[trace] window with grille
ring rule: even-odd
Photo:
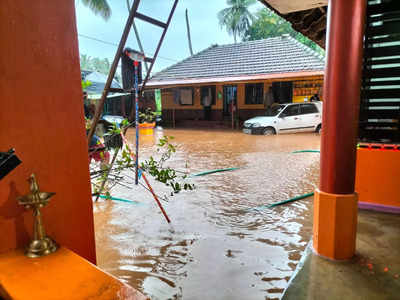
[[[245,104],[263,104],[263,83],[258,83],[254,84],[246,84],[245,89]]]

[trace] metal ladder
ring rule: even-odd
[[[143,91],[149,78],[160,49],[178,2],[178,0],[174,0],[174,2],[166,22],[163,22],[140,13],[137,11],[141,0],[135,0],[132,5],[129,16],[126,22],[124,30],[121,38],[112,64],[110,70],[101,98],[96,108],[96,110],[90,130],[88,134],[88,142],[89,146],[97,124],[101,116],[107,96],[109,92],[127,92],[123,90],[111,88],[111,84],[115,74],[119,61],[121,57],[131,28],[135,18],[136,18],[162,28],[163,30],[153,57],[151,58],[145,58],[145,61],[150,63],[148,71],[142,83],[141,91]]]
[[[142,83],[141,91],[144,91],[146,84],[149,79],[150,75],[158,54],[170,23],[178,2],[178,0],[174,0],[174,2],[170,12],[166,23],[163,22],[137,12],[141,0],[135,0],[133,3],[120,41],[103,91],[102,96],[96,108],[96,110],[87,139],[89,146],[97,125],[102,113],[107,96],[109,92],[132,92],[132,90],[128,91],[121,89],[115,89],[110,87],[115,74],[119,61],[122,57],[124,48],[131,28],[135,18],[136,18],[162,28],[163,30],[153,57],[149,59],[145,57],[145,61],[150,63],[148,71]],[[145,174],[141,174],[144,179],[148,189],[152,194],[153,197],[168,223],[170,223],[170,220],[158,198],[158,197],[154,192],[150,184],[146,178]],[[114,152],[112,160],[103,180],[98,194],[95,201],[97,201],[103,189],[108,178],[109,174],[116,159],[119,151],[119,149]],[[138,160],[138,126],[136,126],[136,156],[135,154],[136,164],[135,183],[138,184],[138,175],[139,171]],[[137,98],[139,90],[138,88],[134,90]],[[128,128],[125,128],[124,133],[120,133],[123,138]],[[131,120],[133,115],[133,109],[130,115]]]

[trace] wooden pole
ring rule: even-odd
[[[187,8],[185,12],[186,18],[187,34],[189,47],[190,55],[193,56],[192,44],[191,39],[190,30],[188,14],[188,10]]]
[[[237,120],[236,125],[237,129],[240,129],[239,120],[240,120],[239,107],[237,99],[237,95],[235,99],[236,103],[236,112]]]
[[[233,98],[231,101],[231,117],[232,125],[232,129],[234,129],[234,107]]]

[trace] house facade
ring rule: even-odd
[[[322,99],[322,92],[324,59],[312,50],[288,36],[282,36],[258,41],[252,41],[228,45],[212,46],[154,75],[147,85],[148,90],[161,89],[163,118],[164,122],[176,124],[187,124],[191,121],[220,121],[229,123],[234,120],[236,124],[254,116],[265,113],[266,109],[274,103],[281,103],[310,101],[313,96]]]

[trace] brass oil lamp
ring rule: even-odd
[[[28,181],[30,184],[30,189],[31,193],[17,198],[19,204],[24,206],[27,209],[32,209],[34,218],[33,237],[25,252],[26,256],[33,258],[44,256],[54,252],[57,250],[58,246],[51,238],[46,235],[43,223],[40,209],[49,203],[50,199],[56,193],[46,192],[40,192],[38,184],[36,178],[34,174],[29,177]]]

